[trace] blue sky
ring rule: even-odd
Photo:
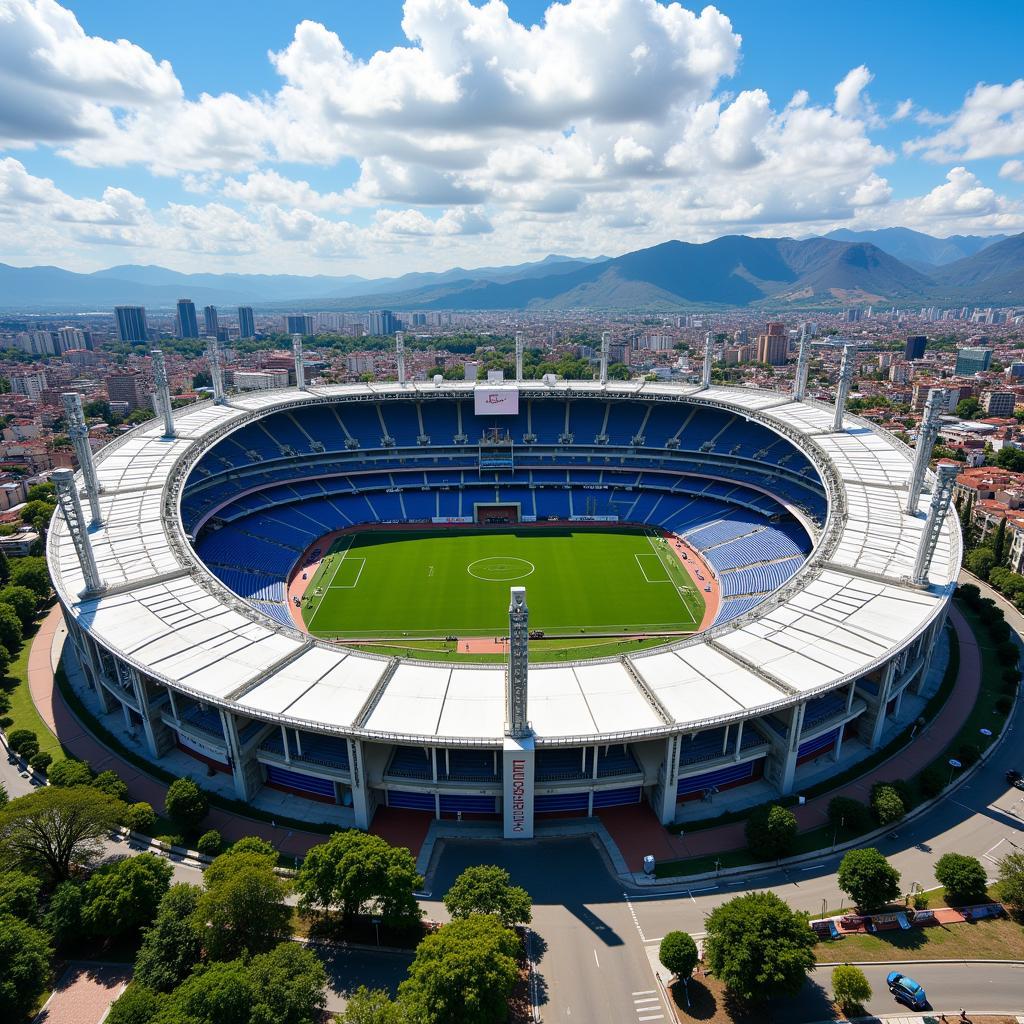
[[[1024,91],[1018,54],[1024,7],[1003,3],[889,3],[726,2],[688,12],[651,0],[572,0],[555,8],[539,0],[509,0],[505,9],[468,0],[389,0],[294,3],[183,0],[161,5],[117,0],[0,0],[0,79],[0,218],[25,228],[0,235],[0,261],[23,265],[46,262],[84,271],[121,262],[156,262],[182,269],[384,274],[446,265],[514,262],[554,252],[615,253],[676,237],[698,241],[726,233],[809,234],[839,226],[871,228],[901,224],[938,234],[1024,231]]]

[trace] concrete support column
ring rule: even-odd
[[[680,747],[680,740],[678,736],[668,736],[665,741],[664,765],[660,785],[656,792],[656,804],[655,811],[658,815],[659,821],[664,825],[672,823],[675,817],[678,779],[678,762]]]
[[[96,693],[102,712],[108,715],[113,709],[112,697],[102,684],[102,666],[92,637],[86,636],[86,645],[88,653],[88,670],[85,675],[91,682]],[[84,671],[86,666],[82,666]]]
[[[227,743],[228,754],[231,760],[236,795],[240,800],[249,801],[254,797],[263,784],[258,763],[252,751],[243,752],[242,743],[238,730],[236,717],[222,708],[220,716]]]
[[[350,737],[348,741],[352,797],[356,827],[364,830],[369,828],[372,817],[373,809],[366,778],[363,754],[362,741]]]
[[[150,688],[135,668],[130,668],[133,691],[143,719],[143,727],[149,752],[153,758],[158,759],[174,744],[169,730],[151,709]]]
[[[792,708],[790,725],[786,737],[783,755],[780,760],[777,785],[780,793],[787,796],[792,790],[794,785],[796,765],[806,706],[805,701]]]
[[[127,703],[122,701],[120,704],[126,728],[130,730],[134,730],[135,724],[131,717],[131,708]]]
[[[282,738],[284,758],[287,764],[291,764],[290,746],[288,736],[287,729],[283,724],[280,726]]]
[[[874,749],[879,746],[884,728],[886,717],[886,710],[896,673],[896,660],[889,662],[885,668],[879,688],[878,704],[874,711],[874,717],[871,722],[871,732],[868,744],[869,748]]]
[[[734,753],[734,759],[737,763],[741,757],[743,734],[745,722],[742,719],[737,725]]]

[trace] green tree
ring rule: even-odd
[[[222,846],[222,837],[219,831],[215,830],[209,830],[197,839],[196,846],[196,850],[200,853],[210,856],[216,856],[221,852]]]
[[[0,549],[0,583],[7,584],[11,576],[10,565],[5,552]]]
[[[39,917],[39,895],[41,884],[38,878],[21,871],[0,872],[0,914],[9,914],[32,924],[37,924]]]
[[[45,919],[46,927],[58,948],[79,941],[82,936],[82,923],[81,919],[83,896],[81,888],[73,882],[67,880],[58,885],[50,899]]]
[[[15,652],[20,648],[23,638],[23,632],[21,622],[15,609],[9,605],[0,603],[0,644],[10,652]]]
[[[500,919],[505,927],[529,923],[532,919],[532,902],[525,888],[511,885],[510,873],[499,867],[488,865],[477,865],[466,868],[455,880],[443,899],[444,904],[452,918],[464,918],[474,914],[494,914]]]
[[[262,1024],[262,1018],[256,1015],[258,993],[243,960],[210,963],[198,966],[169,997],[170,1021],[175,1024]]]
[[[856,907],[866,912],[875,911],[899,895],[900,874],[877,849],[873,848],[850,849],[842,859],[837,876],[838,887],[852,899]]]
[[[974,419],[981,415],[981,404],[978,399],[973,397],[959,401],[956,407],[956,415],[962,419]]]
[[[662,938],[659,949],[659,959],[661,963],[673,976],[685,981],[689,979],[699,960],[697,945],[691,936],[683,931],[670,931]]]
[[[1024,911],[1024,853],[1015,853],[1003,857],[998,864],[998,891],[1001,900],[1020,911]]]
[[[987,547],[979,547],[967,554],[964,563],[968,570],[983,580],[987,580],[989,573],[995,565],[995,558],[992,549]]]
[[[208,813],[209,804],[207,796],[191,778],[180,778],[172,782],[167,791],[165,799],[165,813],[181,828],[188,831],[195,830]]]
[[[816,939],[805,914],[792,911],[784,901],[773,892],[767,891],[738,896],[717,907],[707,918],[704,945],[704,963],[738,1000],[745,1003],[759,1003],[768,998],[796,996],[815,963],[813,949]]]
[[[863,971],[855,965],[841,964],[833,968],[832,975],[833,999],[845,1011],[861,1007],[871,998],[872,990],[867,978]]]
[[[399,1004],[412,1020],[429,1024],[495,1024],[506,1019],[509,999],[518,978],[517,956],[520,944],[514,933],[503,927],[496,916],[476,915],[448,923],[420,942],[407,978],[399,987]]]
[[[406,1024],[407,1019],[398,1004],[392,1001],[387,990],[373,990],[361,985],[349,998],[344,1011],[335,1018],[336,1024]]]
[[[325,1002],[326,971],[320,959],[309,949],[292,942],[283,942],[268,952],[254,957],[249,965],[249,972],[259,999],[253,1019],[270,1024],[308,1024],[321,1018]]]
[[[156,823],[157,817],[155,811],[148,802],[138,802],[130,805],[126,808],[123,823],[129,830],[150,834]]]
[[[898,789],[891,784],[881,783],[874,786],[872,790],[871,799],[872,810],[879,823],[884,826],[900,820],[906,814],[906,807],[903,797]]]
[[[999,523],[996,530],[993,545],[993,557],[995,566],[1002,566],[1005,560],[1006,550],[1006,517],[1000,519]]]
[[[278,853],[275,847],[268,841],[256,836],[246,836],[234,842],[228,852],[235,855],[243,853],[252,853],[259,854],[270,859],[273,863],[277,862]]]
[[[400,925],[420,920],[421,912],[413,893],[424,881],[415,869],[415,862],[409,850],[403,847],[393,847],[379,837],[356,830],[335,832],[327,842],[313,847],[307,855],[299,871],[295,884],[300,896],[300,906],[306,909],[340,907],[344,918],[348,920],[360,913],[372,902],[375,910],[389,924]]]
[[[46,933],[11,915],[0,915],[0,1020],[15,1021],[23,1019],[34,1006],[49,980],[51,948]]]
[[[785,856],[791,852],[798,832],[797,820],[791,811],[779,805],[756,807],[749,816],[745,828],[747,844],[754,856],[761,860],[777,859]]]
[[[88,787],[63,788],[49,786],[9,802],[0,812],[0,861],[29,871],[42,873],[50,881],[58,883],[68,878],[73,864],[89,865],[98,857],[107,834],[118,825],[124,811],[124,805],[105,794]]]
[[[986,870],[976,857],[950,852],[940,857],[934,866],[935,876],[939,883],[945,887],[948,899],[955,904],[963,904],[980,903],[987,898],[988,881]]]
[[[23,632],[31,626],[35,618],[37,603],[37,598],[33,591],[23,586],[8,585],[0,589],[0,603],[10,605],[15,611],[18,616],[22,626]]]
[[[26,501],[45,501],[55,505],[55,499],[56,489],[54,484],[47,482],[48,483],[35,484],[28,489],[26,496]]]
[[[71,758],[64,758],[54,763],[51,767],[48,776],[51,785],[62,788],[69,788],[89,785],[92,780],[92,774],[88,766],[84,762]]]
[[[115,937],[138,931],[153,920],[159,904],[169,888],[172,871],[170,863],[157,855],[147,852],[115,862],[100,869],[87,881],[84,891],[83,924],[92,934],[103,937]]]
[[[111,1007],[104,1024],[148,1024],[156,1018],[165,1002],[160,994],[133,980]],[[176,1024],[173,1019],[167,1024]]]
[[[17,559],[11,569],[10,581],[15,585],[25,587],[35,594],[39,603],[48,599],[51,593],[51,587],[49,574],[45,558],[41,556],[28,556]]]
[[[285,883],[275,874],[273,864],[267,856],[249,853],[229,852],[215,859],[204,874],[205,891],[199,899],[195,919],[202,932],[207,953],[211,959],[227,960],[245,953],[255,953],[267,951],[290,934],[291,911],[284,901],[287,891]]]
[[[94,777],[89,784],[93,787],[119,800],[126,801],[128,794],[128,787],[113,770],[107,770]]]
[[[182,982],[201,958],[203,937],[196,923],[195,917],[202,891],[199,886],[176,884],[171,887],[161,900],[151,927],[146,930],[135,961],[134,976],[137,981],[154,991],[169,992]]]

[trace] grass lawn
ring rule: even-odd
[[[10,708],[6,715],[12,722],[4,728],[7,735],[14,729],[24,728],[33,731],[37,736],[40,752],[49,753],[55,761],[63,757],[65,753],[59,741],[49,729],[35,708],[30,695],[27,676],[29,654],[33,640],[38,629],[37,623],[28,632],[16,659],[11,662],[6,677],[0,681],[0,689],[5,692],[10,702]]]
[[[818,943],[814,948],[818,961],[824,963],[861,961],[884,962],[895,960],[936,959],[997,959],[1024,960],[1024,928],[1012,919],[994,919],[967,924],[935,925],[902,931],[898,929],[873,935],[850,935],[835,941]]]
[[[564,528],[514,528],[473,531],[417,532],[368,531],[345,536],[334,545],[310,583],[302,608],[308,631],[320,637],[386,639],[402,647],[419,638],[432,642],[424,653],[435,658],[453,653],[448,645],[438,650],[437,639],[452,635],[463,637],[496,637],[506,634],[510,586],[526,586],[532,628],[561,639],[551,645],[558,649],[593,645],[603,634],[614,641],[597,644],[588,654],[622,653],[621,642],[614,639],[626,634],[664,634],[697,630],[703,614],[703,598],[666,542],[642,530],[575,530]]]

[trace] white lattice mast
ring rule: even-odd
[[[513,738],[520,739],[530,734],[527,711],[528,695],[528,608],[526,602],[526,588],[512,586],[509,610],[509,656],[506,681],[506,735]]]
[[[81,597],[95,596],[105,590],[105,584],[100,575],[87,531],[85,525],[74,474],[70,469],[56,469],[50,477],[55,486],[57,502],[68,528],[69,535],[75,548],[82,571],[85,585],[80,594]]]
[[[406,382],[405,360],[404,337],[404,332],[398,330],[395,334],[397,366],[398,383],[403,386]]]
[[[525,337],[523,332],[515,332],[515,380],[520,383],[523,379],[523,368],[525,345]]]
[[[914,568],[912,580],[915,585],[924,586],[928,585],[928,572],[942,529],[945,517],[951,505],[953,489],[960,469],[959,465],[952,463],[942,463],[937,466],[936,483],[923,533],[920,542]]]
[[[905,510],[909,515],[917,514],[919,499],[924,487],[932,452],[937,439],[942,411],[943,394],[941,390],[933,389],[929,392],[919,429],[915,451],[915,458],[908,486],[908,492]]]
[[[802,325],[794,385],[793,396],[796,401],[803,401],[806,391],[810,357],[811,339],[806,323]]]
[[[223,382],[223,373],[218,339],[211,336],[208,340],[207,356],[210,369],[215,404],[225,404],[225,394]]]
[[[608,377],[609,354],[610,348],[611,336],[610,332],[603,332],[601,336],[600,355],[600,383],[603,385],[607,383]]]
[[[712,375],[713,353],[713,336],[711,332],[707,332],[705,338],[705,345],[702,380],[702,386],[705,388],[710,388]]]
[[[102,524],[102,519],[99,498],[101,489],[89,440],[89,435],[82,407],[81,396],[75,392],[61,394],[67,421],[67,432],[73,443],[81,471],[91,514],[91,525],[97,526]]]
[[[296,333],[292,335],[292,343],[294,363],[295,369],[296,383],[299,390],[306,390],[303,354],[302,334]]]
[[[857,347],[853,344],[844,344],[843,349],[835,405],[835,410],[832,429],[838,431],[842,430],[846,402],[848,397],[856,365],[856,355]]]
[[[173,420],[173,411],[164,355],[161,349],[155,349],[150,352],[156,389],[157,403],[164,420],[164,437],[173,439],[176,435]]]

